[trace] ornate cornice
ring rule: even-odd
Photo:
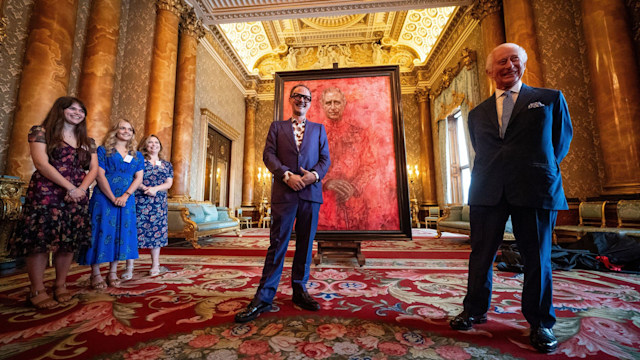
[[[465,36],[471,31],[477,22],[470,16],[468,7],[461,7],[453,16],[449,25],[444,34],[440,37],[438,42],[432,51],[425,65],[417,70],[426,70],[420,74],[420,80],[427,79],[427,83],[430,87],[434,83],[433,78],[439,70],[449,62],[453,53],[460,44]]]
[[[205,108],[201,108],[201,116],[204,116],[207,120],[207,122],[223,132],[230,140],[235,141],[240,140],[240,133],[229,124],[227,123],[218,116],[209,110]]]
[[[156,4],[157,10],[166,10],[170,12],[179,17],[180,17],[183,10],[185,6],[182,1],[183,0],[156,0]]]
[[[403,29],[403,25],[405,22],[408,12],[409,11],[399,11],[395,13],[395,16],[393,20],[393,24],[392,26],[393,32],[390,33],[389,36],[393,41],[397,41],[398,40]]]
[[[202,38],[205,34],[205,29],[202,25],[201,21],[197,17],[193,8],[189,8],[181,14],[181,23],[180,30],[187,35],[194,37],[198,39]]]
[[[257,76],[247,73],[239,58],[235,54],[233,48],[225,41],[223,36],[217,27],[211,27],[210,30],[205,33],[205,39],[210,43],[214,50],[219,56],[232,73],[234,77],[240,81],[246,89],[249,87],[256,87],[251,85],[251,83],[257,81]]]
[[[433,98],[437,98],[441,93],[451,85],[451,83],[460,72],[464,68],[470,69],[476,60],[476,52],[468,48],[464,48],[461,53],[461,57],[457,64],[453,67],[447,68],[443,71],[442,78],[440,84],[436,90],[432,94]]]
[[[482,21],[485,17],[494,13],[502,11],[502,0],[476,0],[472,8],[471,12],[471,16],[478,21]]]
[[[290,18],[327,17],[338,15],[355,14],[430,8],[462,5],[469,4],[471,0],[404,0],[394,1],[384,0],[352,1],[346,4],[336,1],[329,5],[322,1],[308,2],[274,1],[266,1],[259,5],[254,4],[247,6],[243,6],[232,1],[212,0],[195,0],[194,5],[206,10],[203,15],[203,23],[210,24],[231,23],[253,21],[270,20]]]

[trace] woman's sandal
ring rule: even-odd
[[[91,285],[92,289],[97,290],[101,290],[107,288],[107,285],[101,275],[102,274],[92,274],[91,277]]]
[[[133,268],[127,268],[125,272],[121,275],[121,279],[124,280],[131,280],[133,276]]]
[[[58,305],[58,302],[49,296],[44,289],[42,290],[35,290],[31,291],[27,298],[27,303],[39,310],[43,310],[50,309]]]
[[[107,278],[107,283],[109,287],[118,288],[120,285],[120,280],[118,277],[116,272],[110,272],[108,277]]]
[[[72,293],[67,290],[66,285],[64,285],[60,287],[54,286],[53,289],[54,299],[60,303],[65,303],[71,300],[72,298]]]

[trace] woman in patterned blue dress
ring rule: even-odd
[[[161,141],[154,135],[150,135],[142,140],[138,150],[145,156],[145,165],[143,183],[135,193],[137,221],[138,247],[150,249],[152,264],[148,275],[155,276],[160,273],[160,266],[159,259],[160,249],[168,244],[168,210],[167,191],[171,188],[173,181],[173,169],[172,164],[164,159]],[[121,277],[126,280],[131,279],[133,274],[134,260],[127,260],[127,270]]]
[[[104,144],[97,149],[99,167],[97,179],[98,186],[94,190],[90,203],[92,226],[92,246],[79,258],[79,264],[92,265],[91,286],[95,289],[104,289],[106,285],[100,273],[100,263],[110,262],[110,269],[107,282],[111,287],[118,287],[120,283],[117,273],[118,261],[138,258],[137,235],[135,201],[131,196],[143,181],[144,161],[143,155],[135,150],[136,145],[135,132],[131,124],[126,120],[120,120],[117,125],[112,128],[105,138]]]

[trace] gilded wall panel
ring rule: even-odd
[[[4,3],[4,14],[7,19],[6,37],[0,49],[0,174],[4,173],[7,159],[6,159],[16,103],[17,95],[26,43],[28,35],[28,27],[31,11],[33,4],[33,0],[6,0]],[[34,119],[33,124],[39,123],[44,119]],[[25,137],[24,141],[28,141]]]
[[[256,111],[255,128],[255,157],[256,155],[255,162],[256,166],[261,167],[265,167],[262,157],[268,131],[271,124],[274,118],[274,101],[268,100],[260,100]],[[258,202],[262,193],[261,185],[256,178],[254,189],[254,200]],[[265,196],[270,200],[270,184],[267,184],[265,188]]]
[[[77,96],[77,88],[79,81],[79,77],[81,73],[81,68],[83,60],[83,54],[85,45],[87,22],[91,6],[91,0],[79,0],[77,9],[76,26],[74,37],[73,47],[72,62],[70,72],[69,84],[67,93],[73,96]]]
[[[586,45],[582,29],[580,0],[563,1],[545,0],[534,0],[533,4],[538,42],[546,87],[560,89],[566,97],[572,120],[574,135],[569,153],[561,165],[566,196],[570,198],[584,198],[599,195],[604,176],[598,133],[594,117],[595,105],[590,93],[590,85],[588,65],[586,55]]]
[[[193,149],[192,154],[190,184],[190,196],[198,199],[202,193],[204,170],[198,164],[205,146],[202,142],[202,134],[198,134],[202,126],[201,122],[200,109],[206,108],[218,117],[225,123],[240,134],[239,139],[232,139],[230,191],[230,205],[234,207],[240,206],[242,194],[242,174],[244,138],[245,104],[243,92],[237,87],[227,73],[202,44],[199,44],[197,49],[196,66],[196,88]]]
[[[130,1],[128,11],[120,16],[127,17],[127,23],[125,31],[121,31],[119,35],[117,75],[117,86],[114,93],[119,98],[114,103],[112,122],[116,119],[125,118],[129,120],[136,130],[136,136],[139,141],[144,133],[145,112],[148,94],[149,80],[156,13],[155,4],[153,0]],[[122,46],[124,51],[120,53]]]
[[[419,108],[416,100],[414,94],[404,94],[401,98],[401,102],[403,115],[406,156],[406,163],[411,169],[415,169],[415,165],[419,165],[421,153],[420,142],[421,128],[420,123]],[[411,199],[416,198],[420,201],[422,198],[422,184],[418,177],[408,177],[411,185],[410,194]]]
[[[115,71],[114,76],[114,80],[112,100],[112,108],[111,121],[118,119],[122,116],[119,115],[120,109],[120,94],[123,81],[123,70],[128,59],[125,59],[126,49],[127,29],[129,18],[129,1],[122,1],[121,4],[120,21],[118,39]],[[103,139],[94,139],[101,144]]]

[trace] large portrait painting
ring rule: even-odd
[[[394,239],[411,237],[409,201],[406,174],[404,137],[400,101],[399,72],[396,66],[284,72],[276,73],[276,98],[275,121],[288,120],[292,114],[287,99],[293,86],[303,84],[310,89],[312,96],[311,106],[306,115],[308,120],[324,124],[327,133],[331,162],[330,168],[322,181],[324,201],[320,211],[317,240],[342,239]]]

